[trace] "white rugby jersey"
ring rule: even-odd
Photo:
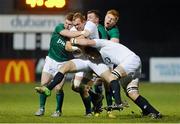
[[[88,30],[90,33],[89,37],[87,38],[92,39],[99,39],[99,36],[98,29],[95,23],[91,22],[92,21],[87,21],[85,25],[84,30]]]
[[[95,23],[91,22],[92,21],[87,21],[84,27],[84,30],[88,30],[90,33],[90,35],[86,38],[93,39],[99,39],[99,36],[98,29]],[[74,26],[69,30],[72,31],[77,31],[77,30]]]
[[[114,64],[118,65],[124,61],[122,60],[125,60],[128,56],[133,55],[135,55],[135,53],[133,52],[125,46],[119,43],[117,43],[104,39],[94,39],[96,43],[96,45],[94,47],[98,49],[101,54],[102,57],[104,62],[105,63],[109,65],[110,64]]]

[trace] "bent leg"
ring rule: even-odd
[[[133,80],[127,85],[126,91],[129,98],[142,110],[142,114],[145,115],[154,114],[155,117],[153,118],[159,118],[160,116],[160,112],[155,109],[148,101],[148,100],[144,98],[144,97],[139,94],[138,87],[138,81],[139,81],[137,78]]]

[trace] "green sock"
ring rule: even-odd
[[[45,109],[45,105],[47,96],[43,94],[40,94],[40,109]]]
[[[64,94],[63,90],[60,90],[59,93],[56,94],[56,100],[57,104],[56,111],[58,111],[62,112],[62,107],[64,98]]]

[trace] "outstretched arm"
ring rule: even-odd
[[[65,29],[60,32],[61,35],[69,38],[76,37],[83,35],[84,32],[82,31],[72,31]]]
[[[80,39],[72,38],[71,41],[72,45],[76,45],[85,46],[95,46],[96,44],[97,43],[93,40],[85,39]]]

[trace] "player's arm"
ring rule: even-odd
[[[76,46],[72,46],[70,41],[67,41],[65,46],[65,50],[71,52],[77,51],[81,51],[80,48],[79,48]]]
[[[120,41],[120,36],[119,29],[116,27],[114,27],[114,28],[110,30],[109,35],[110,33],[110,40],[114,42],[119,43]]]
[[[80,39],[72,38],[71,40],[71,44],[74,45],[87,46],[95,46],[96,44],[97,43],[93,40],[85,39]]]
[[[114,42],[119,43],[121,41],[117,38],[111,38],[110,40]]]
[[[59,32],[60,34],[61,35],[69,38],[76,37],[83,35],[85,33],[82,31],[71,31],[69,30],[65,29]]]
[[[88,30],[86,29],[81,32],[81,34],[85,37],[87,37],[92,33]]]

